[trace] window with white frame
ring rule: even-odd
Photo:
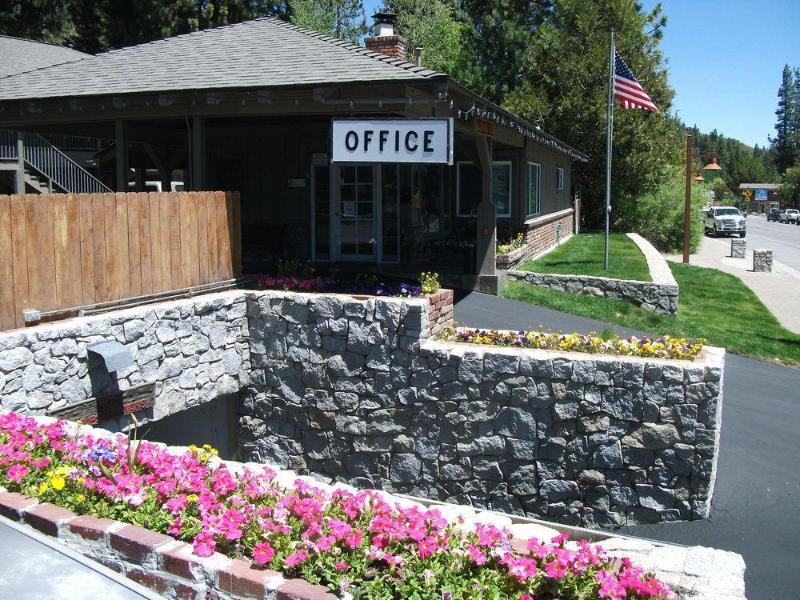
[[[478,166],[468,161],[459,161],[457,165],[457,215],[461,217],[473,216],[481,199],[482,188],[481,179],[481,172]],[[495,204],[498,217],[510,217],[511,213],[512,183],[512,161],[492,161],[492,178],[491,187],[492,199]]]
[[[528,163],[528,187],[527,210],[528,216],[538,215],[540,212],[540,199],[541,177],[541,165],[536,163]]]
[[[561,192],[564,188],[564,169],[560,167],[556,167],[556,190]]]

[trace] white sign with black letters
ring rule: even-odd
[[[375,119],[367,120],[333,119],[332,124],[331,163],[412,163],[453,164],[453,119],[443,118],[430,119]]]

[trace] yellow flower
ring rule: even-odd
[[[48,484],[45,482],[41,482],[38,488],[38,495],[41,495],[45,493],[49,488]]]
[[[193,503],[198,501],[199,497],[195,494],[191,494],[186,497],[188,503]]]
[[[76,501],[79,502],[84,502],[85,500],[85,496],[82,494],[80,494],[76,496]]]
[[[66,482],[64,478],[60,475],[55,475],[50,479],[50,483],[55,491],[59,491],[63,490]]]

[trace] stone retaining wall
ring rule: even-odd
[[[125,390],[143,383],[155,382],[155,406],[143,417],[158,419],[173,413],[238,391],[248,383],[250,370],[249,329],[244,296],[240,290],[199,296],[190,299],[139,307],[91,317],[75,319],[18,330],[0,333],[0,407],[30,414],[48,413],[119,388]],[[104,340],[115,340],[126,346],[135,362],[110,379],[104,369],[88,369],[86,345]],[[120,427],[128,424],[128,418],[120,418]]]
[[[636,242],[647,261],[652,281],[625,280],[583,275],[543,273],[513,270],[506,273],[510,279],[523,282],[540,287],[545,287],[563,292],[578,293],[629,301],[643,309],[660,314],[673,315],[677,313],[678,307],[679,287],[664,259],[650,243],[636,234],[627,235]]]
[[[345,482],[562,522],[606,527],[671,520],[707,517],[713,489],[721,407],[724,351],[710,347],[696,362],[652,360],[446,344],[424,338],[426,311],[419,301],[367,300],[263,292],[248,295],[253,373],[241,406],[241,456]]]
[[[240,448],[243,457],[347,482],[570,523],[603,526],[706,517],[712,493],[722,393],[723,351],[710,349],[696,362],[664,361],[443,344],[430,338],[431,331],[451,319],[451,294],[441,293],[433,299],[372,298],[364,300],[342,295],[237,290],[0,334],[0,402],[4,408],[40,415],[87,398],[109,383],[86,367],[86,345],[102,339],[118,339],[131,351],[136,364],[120,373],[120,389],[148,381],[156,383],[155,407],[142,419],[157,419],[224,395],[241,393]],[[118,429],[128,424],[125,418],[105,426]]]

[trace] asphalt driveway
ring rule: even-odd
[[[746,576],[747,596],[750,600],[780,600],[800,597],[800,431],[800,370],[765,363],[729,354],[727,358],[723,394],[723,411],[718,474],[711,516],[708,520],[632,527],[622,530],[627,533],[689,545],[704,545],[734,551],[743,555],[747,566]],[[455,318],[459,324],[484,328],[529,329],[543,328],[556,331],[598,331],[611,326],[620,334],[635,334],[635,331],[519,302],[471,292],[456,303]]]

